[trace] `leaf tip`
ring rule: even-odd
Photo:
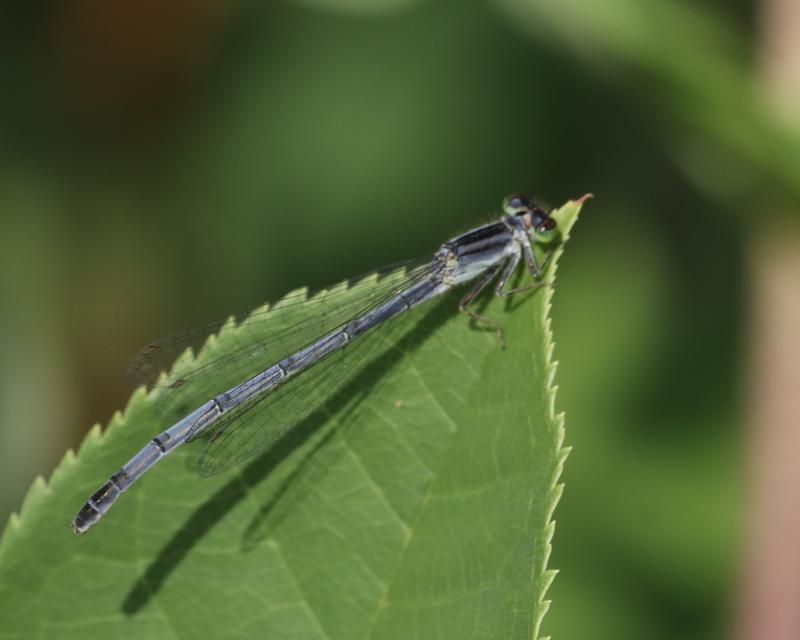
[[[576,199],[570,200],[579,206],[583,206],[584,203],[590,199],[592,199],[596,196],[592,193],[588,192],[582,196]]]

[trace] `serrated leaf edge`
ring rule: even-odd
[[[572,448],[564,446],[565,432],[565,412],[556,413],[556,399],[558,388],[554,381],[559,363],[553,359],[555,344],[552,330],[551,313],[554,288],[548,286],[543,312],[547,377],[548,417],[555,425],[556,463],[551,481],[549,503],[547,507],[546,523],[544,531],[545,545],[541,568],[541,579],[538,596],[535,602],[533,636],[534,640],[549,640],[549,637],[540,637],[541,624],[552,602],[546,599],[547,592],[559,571],[548,568],[556,522],[554,514],[563,492],[564,484],[559,482],[566,459]],[[583,203],[589,196],[588,194],[580,199],[567,202],[562,208],[572,206],[579,207],[564,234],[563,241],[556,251],[550,273],[555,275],[559,259],[563,253],[566,242],[569,238],[571,229],[576,221]]]

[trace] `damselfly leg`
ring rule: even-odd
[[[541,278],[553,252],[548,251],[541,264],[537,262],[530,246],[523,245],[522,251],[515,251],[504,264],[497,265],[491,269],[482,277],[478,281],[461,300],[459,306],[459,311],[478,322],[485,324],[495,331],[500,349],[505,349],[505,342],[502,327],[499,322],[481,314],[469,308],[478,296],[494,279],[502,269],[501,275],[495,286],[495,295],[499,297],[505,297],[535,289],[550,284]],[[520,287],[506,289],[509,280],[519,265],[522,253],[525,253],[528,270],[535,279],[533,283]]]

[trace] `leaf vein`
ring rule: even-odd
[[[299,582],[293,572],[280,545],[276,540],[272,539],[269,544],[273,549],[276,555],[283,565],[301,599],[301,603],[309,618],[316,628],[322,637],[328,640],[332,640],[325,630],[321,622],[307,598],[301,587]]]

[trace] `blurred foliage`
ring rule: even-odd
[[[772,202],[798,199],[798,136],[758,91],[755,3],[687,0],[530,1],[393,3],[392,11],[358,14],[355,3],[197,2],[119,4],[82,0],[39,4],[7,3],[0,23],[3,99],[0,103],[0,354],[0,511],[13,510],[35,473],[47,470],[93,421],[105,421],[128,395],[121,374],[127,356],[152,337],[270,299],[303,283],[315,287],[432,249],[440,240],[482,219],[508,190],[527,190],[554,203],[590,190],[598,196],[584,217],[562,266],[554,310],[561,406],[568,411],[567,441],[575,447],[565,472],[552,565],[560,569],[543,629],[554,637],[634,638],[719,637],[729,626],[742,534],[741,346],[744,327],[742,252]]]
[[[647,108],[654,121],[668,121],[663,142],[688,173],[704,187],[717,195],[728,194],[729,199],[751,196],[757,188],[767,193],[769,187],[779,187],[795,200],[800,199],[800,130],[786,118],[781,117],[780,107],[766,99],[755,74],[757,61],[744,40],[719,11],[704,11],[695,3],[666,0],[615,0],[613,7],[588,0],[554,3],[543,0],[499,0],[519,16],[519,21],[541,36],[549,31],[590,65],[606,71]]]

